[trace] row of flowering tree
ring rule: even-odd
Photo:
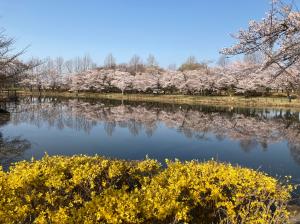
[[[199,94],[229,94],[266,93],[270,91],[296,92],[300,90],[300,81],[299,70],[296,65],[289,67],[286,72],[282,72],[278,74],[278,69],[274,65],[262,70],[261,65],[245,60],[243,61],[236,61],[225,66],[220,66],[208,67],[203,66],[196,69],[178,70],[163,69],[156,67],[152,67],[144,66],[143,70],[139,71],[133,72],[126,66],[111,68],[101,67],[103,68],[90,68],[80,72],[62,73],[48,65],[49,62],[33,68],[21,82],[22,86],[32,89],[46,90],[48,89],[57,90],[104,92],[141,93],[165,93],[172,94],[176,93],[196,95]]]

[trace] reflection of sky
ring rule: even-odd
[[[283,110],[234,108],[230,109],[200,106],[196,107],[153,104],[121,104],[117,102],[90,102],[71,100],[61,102],[57,99],[55,104],[49,99],[40,99],[45,103],[41,103],[35,98],[33,102],[19,105],[19,113],[12,113],[10,122],[3,125],[1,131],[4,137],[20,137],[31,142],[31,148],[25,151],[23,158],[28,159],[32,157],[41,158],[46,151],[49,155],[61,154],[65,155],[82,154],[92,155],[96,154],[127,159],[142,159],[148,156],[162,161],[166,158],[172,159],[177,158],[183,160],[197,159],[201,161],[213,158],[256,169],[260,169],[274,175],[291,175],[300,182],[300,139],[298,139],[300,114]]]
[[[49,127],[45,122],[38,128],[34,125],[22,123],[16,125],[10,124],[2,127],[3,135],[8,136],[19,136],[30,141],[32,145],[31,149],[26,151],[25,157],[30,158],[32,157],[39,158],[43,156],[46,151],[49,155],[60,154],[64,155],[83,154],[93,155],[96,154],[127,159],[143,159],[147,155],[151,158],[157,159],[163,162],[165,158],[186,160],[197,159],[201,161],[213,158],[221,161],[225,161],[256,169],[260,169],[274,175],[291,175],[300,181],[300,177],[299,172],[300,168],[291,157],[290,152],[285,141],[278,142],[274,144],[269,144],[267,150],[261,148],[259,144],[252,146],[255,147],[248,151],[242,150],[239,141],[226,138],[220,140],[212,133],[208,132],[201,140],[194,138],[187,138],[186,136],[174,129],[166,127],[162,122],[158,124],[156,129],[151,136],[147,135],[145,131],[141,131],[136,135],[131,134],[127,127],[116,126],[111,136],[106,132],[104,123],[100,122],[89,131],[91,132],[69,128],[59,129],[55,127]]]

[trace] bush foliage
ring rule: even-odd
[[[291,186],[280,184],[277,180],[262,173],[250,169],[238,167],[213,161],[202,163],[195,161],[188,162],[168,161],[165,169],[155,160],[134,161],[112,160],[97,156],[92,157],[84,156],[63,157],[59,156],[50,157],[46,155],[42,160],[29,162],[19,162],[12,166],[7,172],[0,170],[0,223],[140,223],[286,223],[289,215],[286,208],[286,203],[290,196]]]

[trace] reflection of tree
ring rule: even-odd
[[[26,140],[19,137],[9,138],[4,138],[2,133],[0,131],[0,165],[4,166],[4,167],[8,166],[11,162],[16,161],[22,158],[24,152],[29,148],[30,148],[30,142]],[[10,114],[8,113],[0,113],[0,126],[2,126],[9,122],[10,118]]]
[[[295,112],[280,110],[274,110],[235,108],[225,108],[202,106],[178,106],[165,104],[149,103],[135,103],[112,101],[93,101],[72,99],[66,100],[61,100],[57,98],[44,98],[37,100],[33,98],[30,103],[19,104],[21,113],[13,114],[12,118],[12,122],[16,123],[23,122],[29,122],[38,126],[46,122],[51,127],[55,127],[59,129],[68,128],[89,132],[96,124],[102,123],[107,134],[111,136],[116,127],[120,127],[127,128],[131,134],[135,136],[144,131],[148,136],[152,136],[159,124],[163,124],[169,128],[174,129],[189,138],[193,138],[204,140],[211,138],[212,134],[220,141],[226,138],[239,142],[241,148],[247,152],[259,146],[265,151],[270,144],[286,140],[289,143],[294,159],[300,154],[300,150],[295,150],[295,146],[300,144],[300,130],[299,113]]]
[[[112,136],[112,135],[114,131],[116,126],[115,122],[104,122],[104,128],[108,136]]]
[[[290,144],[289,146],[292,157],[296,163],[297,162],[299,165],[300,163],[300,145],[298,144]]]
[[[294,124],[290,124],[289,127],[286,132],[286,136],[285,136],[288,142],[288,143],[292,157],[296,163],[300,164],[300,124],[298,123],[292,123]],[[295,131],[292,131],[293,130]]]
[[[257,146],[257,141],[253,139],[245,139],[240,141],[240,146],[245,152],[249,152],[254,148]]]
[[[31,145],[29,141],[25,139],[19,138],[21,137],[7,138],[3,138],[1,135],[0,140],[0,165],[4,166],[5,167],[9,165],[12,162],[20,160],[22,158],[25,151],[30,148]]]

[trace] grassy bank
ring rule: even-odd
[[[287,209],[287,202],[290,198],[291,186],[283,185],[275,179],[257,171],[212,161],[201,163],[194,161],[184,163],[177,161],[173,162],[167,161],[167,167],[163,168],[157,161],[148,159],[143,161],[134,161],[114,160],[96,156],[92,157],[84,156],[63,157],[59,156],[51,157],[46,156],[42,160],[29,162],[20,162],[13,166],[9,172],[0,171],[0,223],[141,223],[262,223],[287,223],[290,215]]]
[[[286,97],[260,97],[246,98],[242,96],[201,96],[179,95],[163,95],[141,94],[126,94],[124,95],[116,93],[103,94],[101,93],[79,93],[79,94],[67,92],[42,92],[41,95],[44,96],[71,97],[69,98],[89,98],[106,99],[121,100],[134,101],[157,102],[175,104],[202,105],[224,106],[239,107],[256,107],[260,108],[264,107],[277,108],[283,108],[292,109],[300,111],[300,99],[294,99],[290,102]],[[38,96],[41,94],[37,92],[19,92],[24,95],[29,95]]]

